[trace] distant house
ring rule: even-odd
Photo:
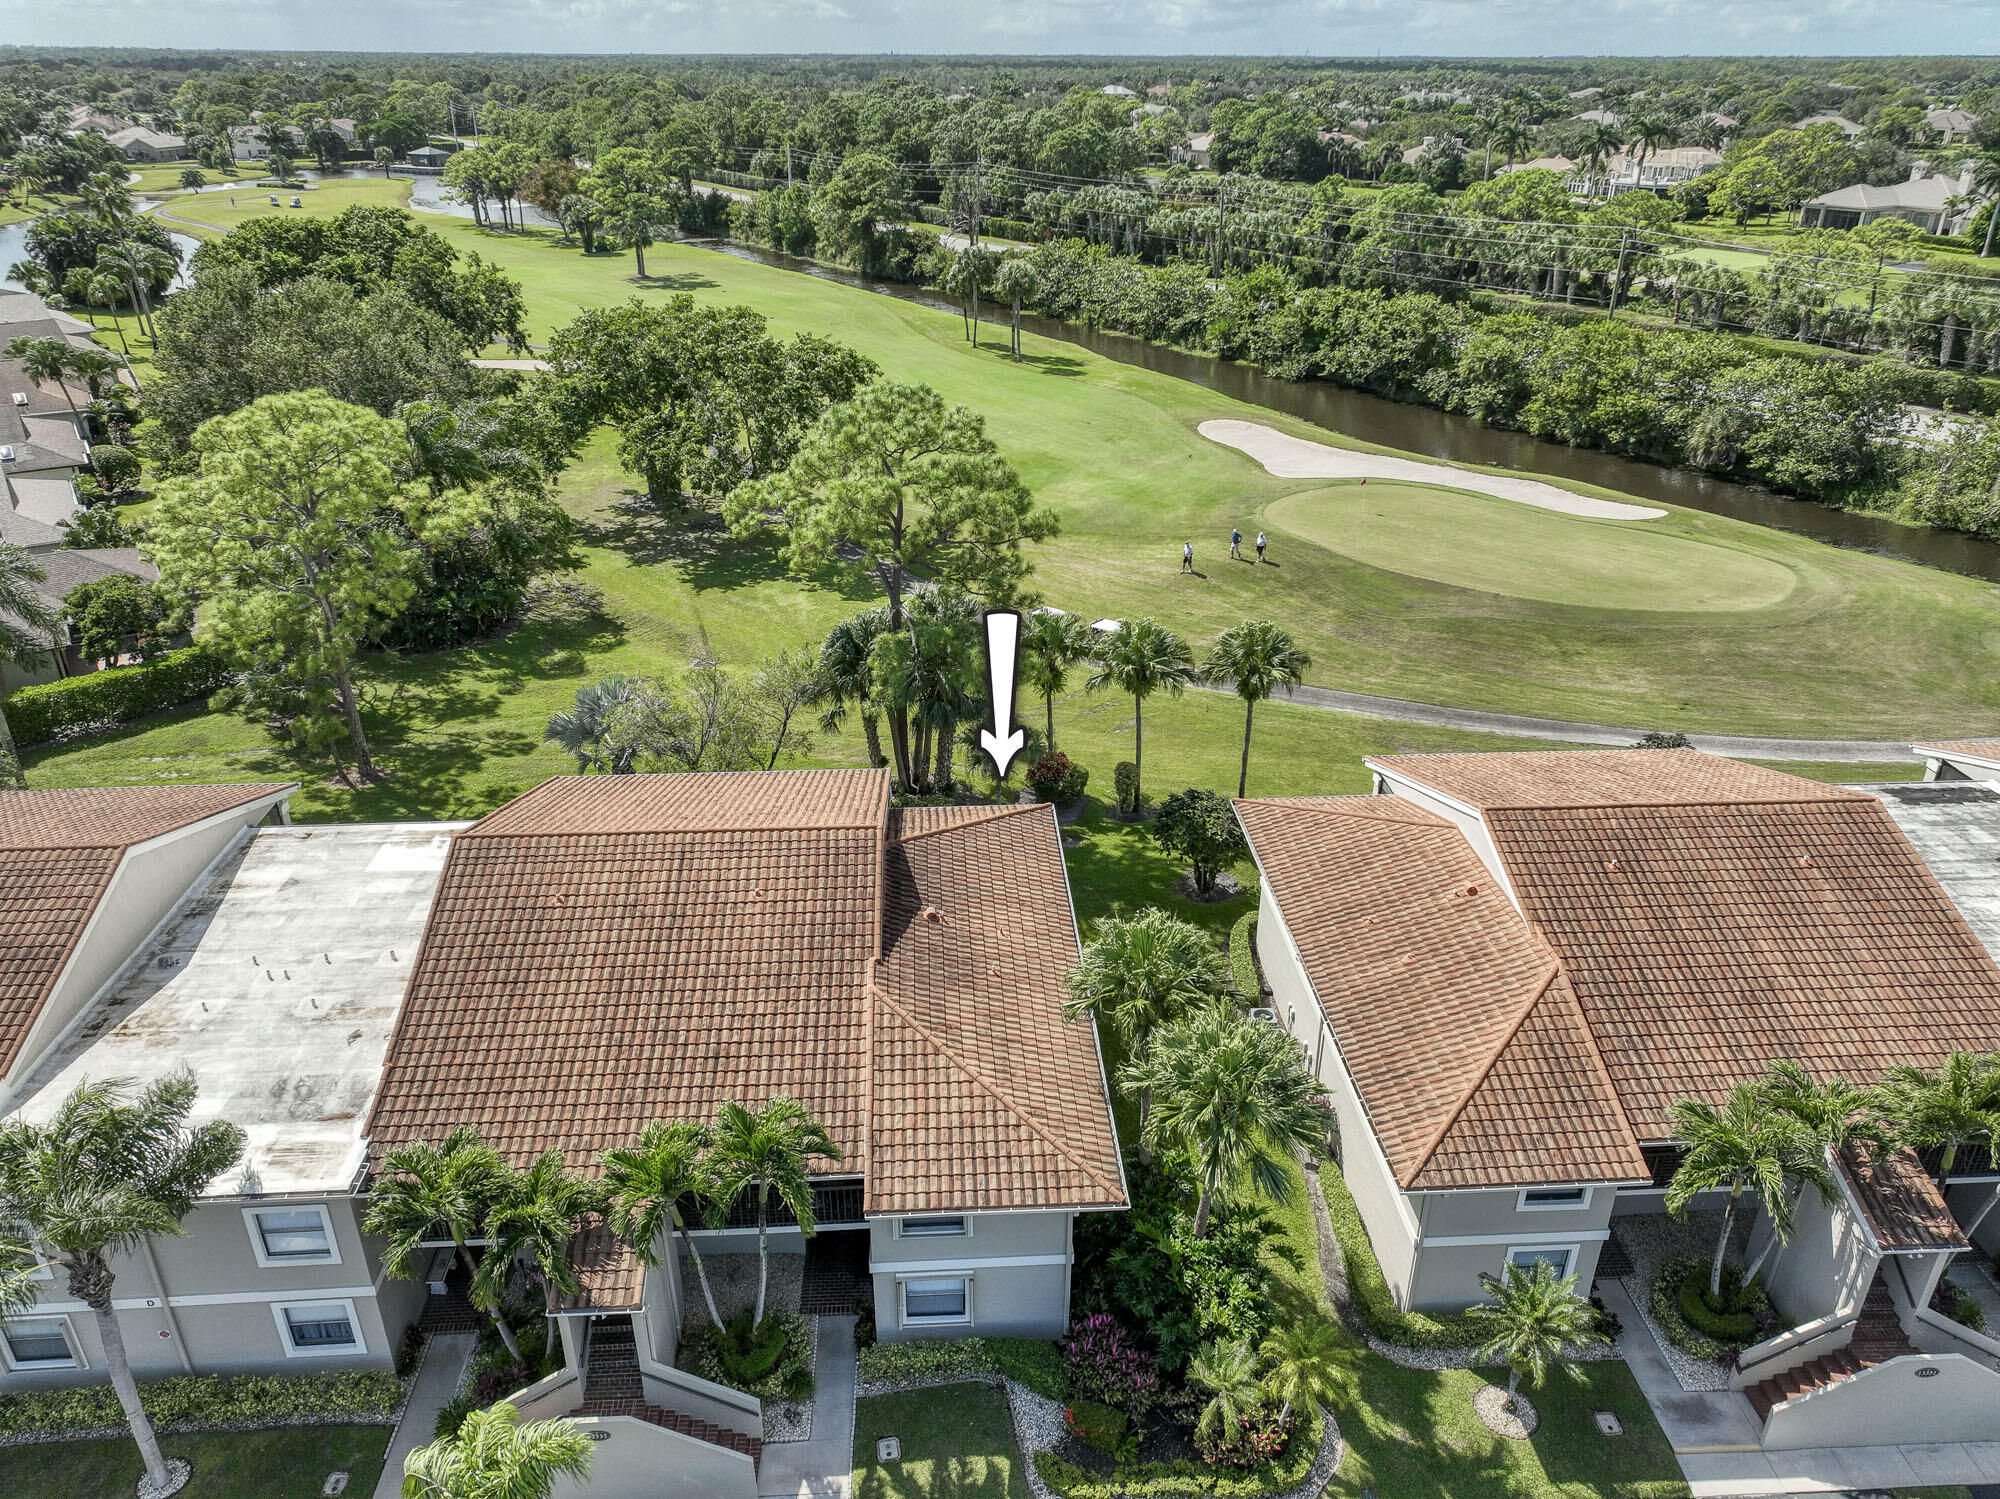
[[[1569,92],[1567,97],[1572,100],[1586,100],[1600,96],[1604,91],[1601,86],[1591,86]]]
[[[1594,109],[1577,114],[1575,118],[1586,123],[1605,125],[1617,128],[1623,125],[1623,116],[1607,109]]]
[[[1429,155],[1445,151],[1455,150],[1462,153],[1464,149],[1464,143],[1456,137],[1425,136],[1419,145],[1404,149],[1400,158],[1405,165],[1415,166]]]
[[[441,168],[449,158],[449,153],[433,145],[426,144],[408,151],[405,155],[405,160],[415,166]]]
[[[130,162],[160,162],[177,160],[186,154],[186,141],[181,136],[137,126],[133,126],[108,135],[107,140]]]
[[[325,122],[351,146],[357,139],[358,125],[354,119],[344,117],[331,119]]]
[[[1864,133],[1865,128],[1844,116],[1830,111],[1823,111],[1794,122],[1792,129],[1803,130],[1821,125],[1831,124],[1837,126],[1845,137],[1852,139]]]
[[[1702,112],[1697,119],[1712,123],[1722,129],[1732,129],[1740,123],[1737,118],[1718,111],[1711,110]]]
[[[1173,159],[1198,169],[1208,169],[1212,139],[1212,133],[1191,134],[1184,144],[1173,151]]]
[[[228,134],[233,159],[240,162],[268,160],[270,152],[262,125],[252,124],[229,127]],[[293,142],[296,148],[296,137]]]
[[[1927,125],[1940,133],[1942,143],[1949,143],[1960,136],[1969,137],[1974,128],[1979,124],[1982,117],[1956,107],[1940,107],[1927,110],[1924,117]]]
[[[1575,172],[1578,164],[1570,158],[1559,156],[1544,156],[1528,161],[1495,168],[1495,175],[1534,170],[1552,171],[1569,176]]]
[[[1972,174],[1969,166],[1956,177],[1929,175],[1927,163],[1916,163],[1908,181],[1888,186],[1857,184],[1808,200],[1801,208],[1799,223],[1804,228],[1851,229],[1885,218],[1901,218],[1928,233],[1943,235],[1959,233],[1969,223],[1977,205],[1966,201],[1972,189]]]
[[[1720,152],[1698,146],[1659,148],[1642,159],[1635,153],[1618,153],[1608,158],[1603,172],[1584,183],[1581,178],[1573,190],[1612,197],[1634,190],[1665,191],[1720,164],[1723,158]]]
[[[1136,91],[1121,85],[1112,84],[1104,86],[1098,91],[1101,95],[1122,98],[1138,98]]]
[[[42,581],[30,585],[46,606],[60,614],[71,592],[85,584],[121,574],[149,582],[158,580],[158,568],[143,559],[136,548],[87,549],[58,548],[35,553],[33,563],[44,574]],[[90,673],[98,669],[97,661],[85,658],[77,648],[73,629],[66,620],[58,624],[45,657],[31,665],[0,663],[0,691]]]
[[[68,110],[66,116],[66,128],[73,132],[91,132],[109,135],[132,124],[131,120],[105,111],[90,105],[75,105]]]

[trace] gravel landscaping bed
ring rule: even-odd
[[[767,1444],[809,1440],[812,1434],[814,1399],[810,1397],[802,1401],[767,1401],[763,1403],[763,1441]],[[816,1373],[820,1318],[808,1316],[805,1320],[809,1333],[809,1367]]]
[[[751,1253],[704,1253],[702,1259],[719,1313],[725,1323],[740,1313],[754,1310],[760,1262],[753,1248]],[[800,1310],[804,1255],[772,1252],[766,1311],[796,1313]],[[683,1294],[683,1326],[702,1327],[710,1321],[698,1278],[688,1257],[683,1252],[680,1265]]]
[[[1674,1258],[1698,1257],[1706,1260],[1712,1255],[1722,1216],[1717,1212],[1695,1212],[1680,1220],[1661,1214],[1630,1215],[1615,1219],[1618,1235],[1630,1254],[1635,1270],[1622,1281],[1632,1302],[1683,1389],[1693,1392],[1721,1392],[1731,1388],[1732,1367],[1695,1357],[1672,1344],[1655,1321],[1650,1306],[1652,1284],[1661,1267]],[[1739,1216],[1736,1242],[1732,1244],[1732,1254],[1741,1257],[1748,1232],[1748,1213]]]

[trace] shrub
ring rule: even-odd
[[[1725,1266],[1723,1307],[1710,1307],[1705,1294],[1710,1265],[1704,1257],[1689,1257],[1670,1261],[1659,1270],[1649,1294],[1649,1308],[1662,1333],[1672,1345],[1695,1357],[1714,1362],[1725,1362],[1761,1336],[1772,1309],[1761,1284],[1742,1285],[1740,1266]]]
[[[206,697],[228,685],[233,675],[217,657],[198,646],[169,653],[140,666],[113,669],[22,688],[6,699],[6,712],[17,742],[28,747],[92,734]]]
[[[458,1393],[440,1409],[435,1420],[432,1434],[435,1439],[455,1437],[469,1414],[483,1406],[470,1389]]]
[[[923,1340],[895,1343],[876,1343],[858,1350],[859,1379],[870,1384],[934,1379],[1007,1377],[1049,1399],[1060,1401],[1069,1397],[1068,1384],[1056,1344],[1026,1338],[972,1338],[951,1340]]]
[[[1685,733],[1653,731],[1644,734],[1634,747],[1650,749],[1669,749],[1690,747],[1692,742]]]
[[[1478,1346],[1490,1335],[1477,1321],[1461,1314],[1436,1315],[1398,1310],[1352,1197],[1336,1167],[1323,1162],[1318,1176],[1335,1236],[1341,1248],[1351,1297],[1369,1328],[1380,1339],[1406,1347],[1431,1348]]]
[[[1985,1332],[1987,1321],[1983,1307],[1953,1281],[1945,1279],[1940,1282],[1933,1300],[1933,1306],[1954,1322],[1976,1332]]]
[[[1160,1379],[1151,1356],[1135,1345],[1126,1331],[1110,1314],[1099,1312],[1075,1320],[1061,1346],[1072,1387],[1090,1401],[1114,1407],[1135,1418],[1143,1417],[1159,1399]]]
[[[137,482],[142,470],[141,458],[133,448],[99,444],[89,448],[89,461],[98,479],[109,492],[116,494],[126,492]]]
[[[1166,853],[1190,864],[1196,891],[1204,895],[1213,891],[1219,873],[1248,853],[1248,845],[1229,800],[1205,788],[1189,788],[1171,795],[1163,802],[1151,827],[1152,836]]]
[[[166,1431],[194,1431],[223,1425],[388,1424],[402,1403],[403,1389],[396,1377],[384,1370],[325,1376],[183,1376],[143,1382],[138,1386],[142,1406],[157,1426]],[[124,1428],[126,1420],[110,1385],[0,1394],[0,1436],[38,1435],[49,1436]]]
[[[1229,956],[1232,975],[1239,997],[1248,1007],[1262,1004],[1262,990],[1255,959],[1255,942],[1257,927],[1257,912],[1244,913],[1233,925],[1229,940]]]
[[[1031,1455],[1038,1475],[1062,1499],[1258,1499],[1296,1489],[1306,1480],[1322,1439],[1321,1421],[1317,1412],[1307,1412],[1298,1420],[1281,1452],[1273,1458],[1239,1469],[1216,1467],[1194,1460],[1121,1464],[1112,1474],[1099,1476],[1046,1450]]]
[[[1027,773],[1027,784],[1040,800],[1061,805],[1072,803],[1083,795],[1089,779],[1088,768],[1074,764],[1063,752],[1055,752],[1036,762]]]
[[[1064,1410],[1064,1419],[1067,1429],[1088,1447],[1104,1453],[1120,1463],[1129,1462],[1137,1453],[1142,1439],[1124,1412],[1091,1400],[1077,1400]]]
[[[1134,763],[1120,761],[1114,768],[1114,784],[1117,806],[1120,813],[1129,816],[1136,811],[1140,784],[1138,768]]]
[[[1226,1439],[1220,1431],[1204,1434],[1197,1428],[1196,1445],[1204,1461],[1213,1467],[1246,1468],[1270,1461],[1285,1450],[1290,1433],[1296,1422],[1296,1413],[1286,1413],[1279,1406],[1267,1405],[1245,1417],[1234,1440]]]
[[[809,1399],[812,1387],[811,1334],[803,1318],[791,1313],[770,1313],[753,1338],[750,1329],[750,1315],[746,1312],[733,1319],[720,1334],[711,1326],[690,1337],[688,1368],[698,1376],[764,1399]]]
[[[1756,1325],[1755,1316],[1748,1310],[1718,1310],[1710,1304],[1706,1291],[1699,1278],[1691,1276],[1682,1281],[1677,1298],[1677,1304],[1683,1318],[1697,1330],[1720,1341],[1746,1344],[1754,1336]]]

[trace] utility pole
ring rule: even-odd
[[[983,210],[983,151],[976,157],[974,194],[969,237],[969,245],[975,249],[979,242],[980,227]]]
[[[1620,250],[1613,281],[1610,290],[1608,311],[1609,315],[1615,315],[1617,309],[1628,257],[1630,232],[1629,228],[1622,228]]]

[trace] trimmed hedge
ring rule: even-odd
[[[1745,1343],[1753,1339],[1756,1326],[1755,1316],[1748,1310],[1716,1311],[1707,1305],[1703,1286],[1699,1278],[1689,1277],[1682,1282],[1677,1299],[1678,1308],[1684,1320],[1697,1330],[1718,1341]]]
[[[1710,1271],[1710,1261],[1699,1256],[1671,1260],[1658,1271],[1649,1294],[1649,1310],[1662,1333],[1672,1345],[1695,1357],[1712,1362],[1730,1362],[1740,1350],[1760,1340],[1755,1313],[1770,1306],[1760,1285],[1745,1295],[1736,1291],[1742,1302],[1739,1314],[1714,1314],[1699,1302]],[[1732,1294],[1731,1275],[1740,1278],[1740,1267],[1728,1266],[1725,1272],[1725,1294]],[[1701,1312],[1699,1318],[1690,1314],[1690,1303]],[[1725,1327],[1733,1329],[1726,1333],[1716,1330]]]
[[[1233,925],[1229,940],[1229,959],[1236,990],[1245,1005],[1255,1007],[1263,1003],[1254,950],[1258,916],[1255,910],[1243,914]]]
[[[5,712],[17,742],[25,747],[92,735],[210,695],[231,683],[232,673],[222,661],[197,645],[163,655],[142,665],[112,669],[19,689],[5,700]]]
[[[1322,1418],[1317,1411],[1303,1412],[1282,1455],[1253,1467],[1233,1470],[1191,1460],[1121,1464],[1109,1475],[1097,1475],[1046,1451],[1036,1451],[1031,1458],[1041,1479],[1063,1499],[1198,1499],[1256,1499],[1293,1490],[1303,1484],[1317,1455],[1323,1434]]]
[[[1335,1236],[1341,1248],[1350,1297],[1372,1333],[1387,1342],[1415,1348],[1451,1348],[1482,1345],[1490,1336],[1490,1328],[1462,1314],[1440,1315],[1400,1311],[1396,1306],[1361,1218],[1339,1170],[1330,1162],[1322,1162],[1318,1176]]]
[[[684,1340],[683,1366],[703,1379],[765,1399],[801,1400],[810,1398],[813,1386],[812,1331],[804,1319],[793,1312],[768,1313],[761,1335],[766,1341],[746,1353],[733,1353],[711,1325],[702,1328]],[[749,1319],[747,1312],[739,1319],[746,1331]]]
[[[142,1406],[157,1426],[166,1431],[195,1431],[210,1427],[357,1424],[388,1424],[403,1403],[403,1384],[386,1370],[321,1376],[183,1376],[143,1382],[138,1386]],[[125,1417],[109,1384],[0,1395],[0,1436],[65,1436],[125,1427]]]
[[[1054,1343],[1018,1338],[970,1338],[945,1341],[929,1340],[874,1344],[858,1351],[859,1378],[865,1383],[886,1383],[959,1377],[1004,1376],[1053,1401],[1068,1399],[1068,1381],[1060,1352]]]

